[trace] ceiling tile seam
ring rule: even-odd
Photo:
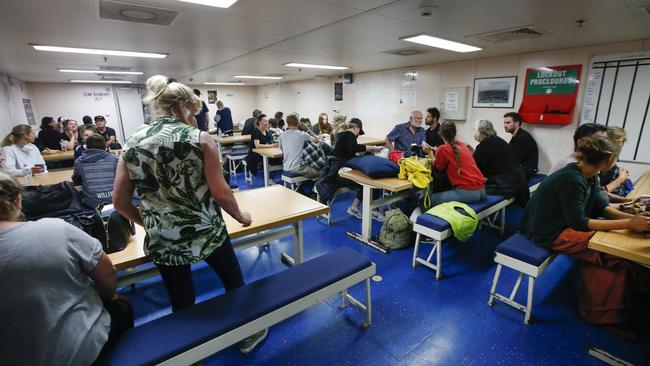
[[[532,24],[532,22],[527,19],[523,19],[513,14],[512,14],[505,10],[496,7],[485,1],[481,0],[475,0],[479,3],[482,4],[487,7],[499,12],[509,17],[519,21],[523,24],[525,25],[529,24],[534,26],[534,24]]]
[[[365,15],[385,9],[405,0],[395,0],[390,2],[368,10],[325,24],[306,31],[302,33],[294,35],[267,45],[245,53],[243,54],[218,63],[212,65],[195,71],[187,75],[181,76],[182,79],[189,77],[201,72],[208,70],[208,69],[228,63],[263,50],[267,48],[272,47],[281,43],[301,36],[310,33],[323,29],[327,27],[359,17]]]
[[[639,11],[639,8],[635,7],[632,6],[628,1],[624,1],[625,4],[628,8],[634,15],[636,19],[640,24],[645,29],[650,32],[650,21],[643,21],[643,17],[644,17],[641,11]]]

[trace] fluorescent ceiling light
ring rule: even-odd
[[[401,38],[401,40],[424,45],[432,47],[444,49],[462,53],[469,52],[478,51],[482,49],[480,48],[460,43],[426,35],[415,35],[417,36],[412,36]]]
[[[228,8],[238,0],[179,0],[179,1],[209,6],[223,8]]]
[[[322,65],[316,64],[294,63],[286,63],[288,64],[284,64],[284,66],[302,68],[312,68],[319,69],[340,70],[345,70],[350,68],[348,67],[342,66],[338,66]]]
[[[245,83],[235,82],[205,82],[204,85],[221,85],[228,86],[226,85],[235,86],[242,86],[246,85]]]
[[[133,82],[129,80],[84,80],[72,79],[74,80],[69,80],[69,82],[74,83],[97,83],[116,84],[132,84]]]
[[[243,75],[234,75],[233,78],[242,79],[261,79],[280,80],[284,78],[280,76],[263,76]]]
[[[35,49],[41,51],[84,54],[101,55],[121,56],[130,57],[153,58],[161,59],[166,58],[169,54],[126,51],[109,50],[99,49],[78,48],[72,47],[53,46],[37,45],[30,45]]]
[[[93,70],[73,69],[58,69],[59,72],[70,73],[78,73],[101,74],[106,74],[129,75],[142,75],[143,73],[144,72],[134,71],[100,70]]]

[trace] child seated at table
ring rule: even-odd
[[[621,311],[624,306],[624,290],[628,266],[623,259],[589,249],[587,244],[597,230],[631,229],[638,231],[650,231],[650,217],[636,216],[622,212],[608,205],[607,197],[602,193],[597,172],[610,170],[622,149],[620,145],[605,137],[585,137],[579,142],[576,151],[577,162],[568,165],[544,179],[524,210],[519,230],[538,245],[563,254],[571,255],[577,259],[584,284],[579,303],[580,316],[587,322],[602,325],[615,325],[622,322]]]
[[[612,203],[632,202],[632,198],[625,198],[633,189],[633,184],[629,177],[629,173],[626,169],[615,164],[612,168],[607,171],[603,171],[599,173],[599,177],[602,189],[607,192],[607,196]],[[626,141],[627,135],[625,130],[620,127],[609,127],[607,130],[607,137],[620,145],[622,149]]]

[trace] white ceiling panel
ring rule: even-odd
[[[287,81],[337,73],[318,70],[298,70],[281,66],[287,62],[333,64],[349,66],[353,72],[367,71],[535,51],[638,39],[650,38],[650,16],[639,7],[650,4],[650,0],[431,0],[437,7],[429,18],[419,17],[420,0],[240,0],[227,10],[171,0],[133,0],[132,4],[181,11],[170,26],[98,19],[98,0],[3,0],[0,16],[0,70],[26,81],[65,81],[71,77],[55,70],[64,67],[93,68],[99,65],[130,67],[146,73],[142,76],[129,78],[140,83],[153,73],[166,73],[187,81],[192,77],[194,83],[229,80],[232,74],[285,74]],[[417,47],[398,38],[416,33],[425,33],[482,47],[482,51],[466,54],[434,49],[424,54],[404,57],[382,53],[389,50]],[[29,47],[29,43],[170,53],[168,59],[156,60],[110,57],[106,60],[99,56],[38,52]],[[530,24],[544,31],[545,35],[539,39],[494,43],[467,38],[471,34],[491,32]],[[582,28],[578,28],[574,20],[587,19]]]

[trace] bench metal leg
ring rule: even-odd
[[[338,307],[339,310],[345,309],[349,303],[360,309],[366,313],[366,321],[362,325],[363,328],[367,328],[371,325],[372,321],[371,289],[371,281],[369,277],[365,281],[366,303],[364,304],[353,296],[349,294],[348,289],[343,290],[341,293],[342,299],[342,303]]]
[[[493,280],[492,286],[490,291],[490,295],[488,303],[489,306],[493,306],[494,302],[494,296],[498,282],[500,275],[501,270],[502,268],[502,264],[498,264]]]
[[[514,301],[514,297],[515,297],[517,293],[524,275],[525,274],[520,272],[509,298],[512,301]]]
[[[529,322],[531,315],[533,303],[533,294],[534,290],[535,278],[529,275],[528,280],[528,292],[526,310],[525,314],[524,321],[525,324],[529,324]]]
[[[500,236],[503,236],[505,228],[505,222],[506,224],[505,217],[505,207],[499,212],[501,213],[500,224],[499,230]]]
[[[366,286],[366,322],[362,325],[364,328],[368,328],[372,323],[372,314],[371,293],[371,287],[370,278],[367,278],[365,282]]]
[[[419,263],[428,267],[436,272],[436,280],[439,280],[441,277],[441,260],[442,242],[438,240],[433,240],[433,245],[431,250],[429,254],[426,259],[421,258],[418,256],[420,240],[420,236],[419,232],[416,236],[416,244],[414,249],[413,262],[413,266],[415,269],[416,264]],[[434,254],[436,254],[436,265],[431,262]]]
[[[417,264],[416,259],[418,256],[420,239],[421,235],[420,233],[416,233],[416,237],[414,247],[414,249],[412,261],[412,267],[415,268]]]

